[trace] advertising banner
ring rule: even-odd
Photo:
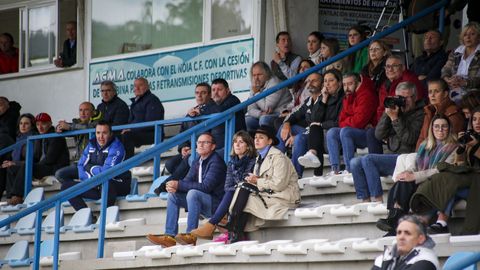
[[[101,103],[100,83],[105,80],[111,80],[116,83],[119,97],[130,104],[129,98],[133,98],[133,85],[135,78],[144,77],[149,81],[151,91],[164,103],[193,98],[195,85],[202,82],[210,82],[217,78],[223,78],[229,83],[231,90],[235,93],[248,91],[250,84],[249,69],[254,62],[253,47],[253,39],[244,40],[212,45],[160,53],[149,54],[117,60],[90,63],[89,72],[89,100],[95,104]]]

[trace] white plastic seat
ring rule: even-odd
[[[154,180],[147,193],[140,195],[128,195],[126,196],[126,200],[129,202],[144,202],[148,200],[149,198],[153,197],[157,197],[157,196],[154,191],[154,190],[162,184],[168,177],[169,176],[162,176]]]
[[[316,252],[328,254],[341,253],[345,253],[346,249],[351,247],[353,242],[362,241],[366,239],[364,238],[346,238],[348,239],[344,239],[332,242],[319,243],[314,245],[314,249]]]
[[[455,236],[451,236],[450,239],[450,243],[454,246],[476,246],[480,245],[480,234],[476,234],[478,235],[469,235]]]
[[[354,241],[352,244],[352,249],[357,251],[360,252],[374,252],[383,251],[385,246],[390,246],[392,245],[394,240],[395,240],[395,236],[390,236],[392,237],[385,237],[377,239],[369,240],[365,239],[365,240]]]
[[[182,257],[198,257],[203,256],[204,253],[209,250],[210,246],[211,247],[223,245],[225,244],[221,242],[211,242],[200,245],[194,246],[179,246],[181,247],[176,250],[176,255]]]
[[[10,224],[5,225],[4,227],[0,228],[0,236],[10,236],[12,232],[11,232],[10,228]],[[9,215],[7,214],[3,214],[5,215],[0,215],[0,221],[5,219],[9,217]]]
[[[260,244],[244,246],[242,249],[242,253],[244,253],[251,256],[254,255],[271,255],[272,251],[278,249],[278,246],[284,244],[290,243],[293,241],[291,240],[275,240],[273,241],[272,241]]]
[[[300,242],[294,243],[292,243],[282,244],[278,246],[278,252],[283,254],[290,255],[304,255],[308,254],[308,250],[313,250],[315,244],[327,242],[329,240],[325,239],[308,239],[310,240],[305,240]]]
[[[341,217],[352,216],[358,216],[362,213],[367,211],[367,207],[371,204],[370,202],[366,202],[364,203],[360,203],[348,206],[344,206],[332,207],[330,210],[330,214],[333,216]]]
[[[304,189],[305,185],[310,183],[310,181],[311,177],[306,177],[299,179],[297,183],[298,183],[300,189]]]
[[[132,175],[141,177],[142,176],[148,176],[153,175],[154,168],[152,167],[154,166],[142,166],[140,167],[136,167],[131,170],[132,174]]]
[[[42,230],[46,232],[47,233],[54,233],[55,225],[55,210],[54,210],[50,212],[42,223]],[[62,209],[60,212],[60,223],[59,225],[61,229],[64,225],[64,213]],[[59,231],[62,232],[62,230]]]
[[[322,218],[325,214],[330,212],[330,208],[342,206],[344,204],[326,204],[328,205],[317,206],[319,207],[307,208],[299,208],[295,209],[294,215],[297,217],[304,219],[305,218]]]
[[[133,260],[137,257],[144,257],[146,252],[149,250],[160,250],[163,248],[162,247],[155,245],[151,245],[153,246],[144,246],[139,249],[135,251],[114,252],[113,255],[114,260]]]
[[[91,222],[92,217],[91,210],[90,208],[83,208],[79,210],[72,216],[72,217],[68,225],[62,227],[63,230],[68,231],[66,230],[71,230],[75,232],[90,232],[94,231],[95,227]]]
[[[35,232],[35,223],[37,212],[33,212],[33,213],[19,219],[12,231],[20,235],[25,235],[34,234]]]
[[[386,215],[388,214],[388,210],[385,204],[377,202],[378,203],[371,203],[367,208],[367,212],[374,215]]]
[[[20,240],[10,247],[4,259],[0,261],[0,267],[4,264],[9,264],[9,266],[14,267],[29,266],[32,261],[32,260],[29,256],[29,245],[27,240]]]
[[[116,222],[112,223],[107,223],[106,226],[106,231],[124,231],[126,227],[137,226],[141,226],[146,224],[146,222],[145,218],[132,218],[134,219],[129,219]]]
[[[47,239],[42,242],[40,248],[40,265],[45,267],[46,266],[51,266],[53,265],[53,261],[54,243],[53,239]],[[80,260],[81,258],[81,253],[79,252],[68,252],[66,253],[60,253],[59,256],[59,261],[74,260]]]
[[[325,176],[321,176],[319,177],[311,177],[309,181],[309,185],[319,188],[326,187],[336,187],[339,178],[334,176],[327,177]]]
[[[208,252],[211,254],[218,256],[235,256],[239,250],[240,250],[245,246],[253,245],[258,244],[258,241],[254,240],[252,241],[241,241],[226,245],[222,245],[214,246],[210,247]]]
[[[19,211],[20,209],[29,207],[43,200],[44,196],[44,189],[43,187],[39,187],[30,191],[25,198],[24,202],[22,204],[18,204],[14,206],[10,205],[2,206],[0,209],[3,212],[10,212]]]
[[[176,253],[177,249],[181,247],[180,245],[176,245],[176,246],[169,247],[167,248],[163,248],[159,246],[158,245],[156,249],[149,249],[145,251],[145,257],[153,259],[162,259],[171,258],[172,254],[175,253]]]

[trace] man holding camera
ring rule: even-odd
[[[409,82],[400,82],[395,91],[396,96],[386,97],[384,102],[385,110],[375,130],[375,137],[387,144],[390,154],[370,154],[352,159],[350,164],[354,180],[355,187],[358,199],[365,201],[371,201],[372,198],[377,201],[382,201],[383,191],[381,184],[380,177],[385,176],[392,175],[394,170],[398,154],[414,152],[416,144],[424,118],[424,112],[423,108],[425,105],[423,99],[417,100],[416,84]]]

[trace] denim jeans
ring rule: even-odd
[[[76,163],[59,169],[55,172],[55,178],[61,183],[65,182],[66,181],[72,181],[79,178],[78,173],[78,168]]]
[[[350,163],[351,167],[351,172],[353,176],[355,189],[358,199],[366,199],[383,195],[383,191],[380,179],[381,176],[385,176],[392,175],[395,167],[398,154],[369,154],[365,156],[353,158]]]
[[[224,216],[228,213],[229,207],[233,198],[234,194],[235,191],[226,191],[220,203],[212,217],[210,218],[209,223],[216,225],[221,221]]]
[[[261,126],[265,125],[273,127],[274,125],[274,120],[278,117],[279,113],[275,113],[273,114],[263,115],[258,118],[257,118],[250,116],[246,116],[245,118],[247,129],[248,131],[252,131],[258,129],[259,126]]]
[[[187,227],[186,232],[188,233],[192,230],[197,228],[198,226],[200,214],[210,218],[212,211],[212,198],[209,194],[193,189],[185,193],[181,192],[171,193],[168,194],[167,205],[167,213],[165,229],[165,234],[173,236],[178,235],[178,221],[180,208],[188,209],[187,218]]]
[[[354,156],[357,147],[362,148],[366,147],[366,132],[365,130],[347,127],[343,128],[335,127],[328,130],[326,135],[327,147],[332,170],[338,171],[340,167],[340,146],[343,152],[344,162],[346,166],[346,170],[350,172],[350,161]]]
[[[308,135],[303,133],[307,130],[303,127],[298,125],[292,125],[291,128],[291,135],[295,136],[293,144],[292,155],[292,162],[295,168],[297,173],[300,178],[302,177],[304,168],[298,162],[298,158],[306,153],[308,149]],[[285,154],[286,149],[285,142],[281,138],[280,134],[283,127],[283,124],[278,131],[277,136],[279,143],[276,147]]]

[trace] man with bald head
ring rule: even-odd
[[[72,119],[72,122],[67,122],[64,120],[59,121],[56,127],[56,132],[60,133],[61,132],[87,129],[95,127],[96,123],[100,120],[101,116],[96,114],[95,108],[93,104],[89,102],[85,101],[79,105],[79,117]],[[66,179],[72,178],[77,180],[78,176],[76,164],[72,164],[72,165],[64,167],[56,171],[55,175],[58,180],[62,182]],[[76,146],[75,161],[77,161],[80,157],[89,140],[89,134],[83,134],[74,136]]]
[[[130,107],[129,124],[139,123],[160,120],[164,120],[164,108],[159,98],[152,93],[150,89],[148,80],[142,77],[140,77],[134,80],[134,88],[133,88],[135,97],[131,98],[132,103]],[[147,128],[126,129],[122,131],[122,141],[124,145],[127,159],[134,155],[134,148],[140,146],[154,143],[154,127],[145,127]]]
[[[298,162],[298,158],[306,153],[308,149],[308,143],[309,137],[306,133],[306,128],[309,127],[312,122],[311,113],[314,107],[322,106],[319,97],[320,98],[323,81],[322,75],[315,73],[311,73],[305,81],[305,86],[303,91],[309,92],[310,97],[305,100],[301,107],[289,114],[285,119],[277,134],[277,138],[279,139],[279,143],[276,147],[283,152],[285,152],[287,147],[293,147],[292,157],[292,161],[299,177],[302,177],[303,173],[303,166]],[[311,149],[316,153],[320,153],[322,151],[316,149],[316,146],[315,149]]]

